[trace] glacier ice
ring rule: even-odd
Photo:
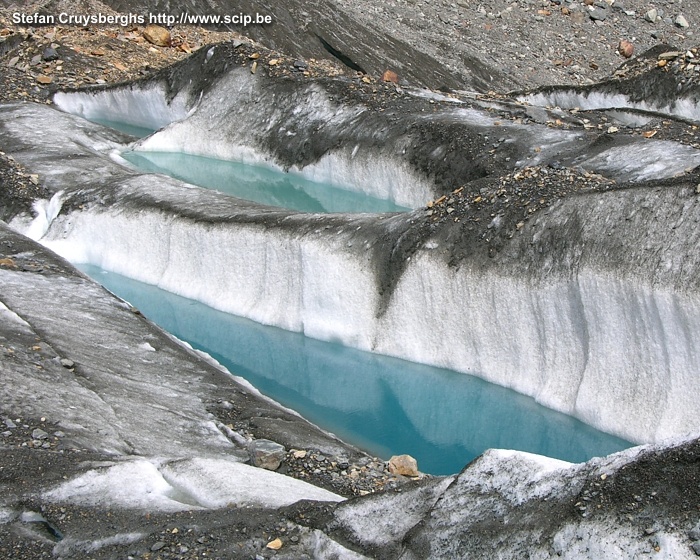
[[[380,150],[357,145],[330,150],[316,161],[289,165],[279,159],[265,145],[263,134],[272,133],[282,136],[297,134],[296,130],[357,126],[365,110],[359,107],[345,107],[330,100],[329,95],[314,84],[285,100],[274,99],[264,101],[281,104],[268,115],[251,110],[247,105],[252,98],[260,97],[258,79],[239,72],[232,72],[222,79],[207,93],[194,112],[186,120],[175,122],[163,130],[136,143],[134,150],[183,153],[270,167],[298,174],[309,180],[332,184],[342,188],[389,200],[401,206],[417,207],[426,203],[431,197],[430,181],[414,170],[406,163],[400,163]],[[288,117],[283,111],[294,105],[297,98],[300,102]],[[392,150],[398,153],[403,147],[399,142]],[[230,104],[232,99],[240,99],[241,103]]]
[[[547,107],[558,107],[564,109],[571,109],[590,110],[615,108],[620,109],[635,109],[646,112],[655,113],[660,113],[695,121],[700,121],[700,108],[697,102],[689,98],[675,99],[666,105],[647,101],[634,101],[627,95],[620,93],[610,93],[599,91],[589,91],[579,92],[574,90],[560,89],[554,91],[534,93],[520,96],[519,100],[536,106]]]
[[[53,547],[53,554],[60,557],[75,557],[77,553],[90,554],[107,547],[122,545],[128,545],[136,543],[146,537],[146,533],[132,532],[130,533],[120,533],[107,537],[95,540],[78,540],[69,537],[63,539]]]
[[[695,296],[582,268],[573,281],[566,277],[538,286],[529,280],[496,272],[449,268],[435,249],[418,251],[400,278],[384,314],[377,314],[380,303],[371,254],[353,245],[353,227],[326,229],[306,235],[240,223],[202,223],[142,209],[127,220],[127,212],[81,212],[59,217],[43,243],[74,262],[87,262],[205,303],[211,307],[329,341],[475,375],[535,397],[542,404],[577,417],[598,428],[637,442],[652,441],[696,430],[697,405],[693,399],[699,381],[691,374],[700,360],[691,335],[700,329],[700,303]]]
[[[7,524],[11,522],[18,517],[18,513],[13,510],[8,508],[0,507],[0,524]]]
[[[50,502],[78,504],[93,507],[115,507],[130,509],[171,512],[198,509],[214,509],[228,507],[256,507],[277,508],[289,505],[303,499],[336,502],[343,501],[342,497],[304,482],[277,473],[254,467],[226,458],[200,458],[168,461],[142,458],[125,459],[110,466],[90,470],[45,492],[43,497]]]
[[[634,158],[629,158],[630,146],[615,146],[591,157],[582,158],[578,163],[583,168],[605,175],[613,173],[622,180],[633,181],[640,181],[670,178],[687,174],[700,164],[700,152],[694,148],[667,141],[656,142],[634,146]]]
[[[44,178],[50,191],[65,190],[57,216],[44,204],[42,241],[76,262],[87,262],[159,285],[218,308],[343,344],[472,373],[514,388],[600,428],[639,441],[663,442],[664,447],[646,446],[577,466],[513,451],[488,451],[460,474],[403,492],[339,503],[325,532],[305,529],[300,541],[318,557],[363,557],[350,549],[399,547],[404,558],[454,558],[465,551],[503,551],[503,557],[639,557],[648,553],[668,558],[692,558],[683,519],[675,526],[676,504],[659,506],[666,525],[654,533],[657,552],[639,530],[658,501],[646,467],[655,467],[666,488],[678,474],[687,489],[696,474],[686,465],[673,471],[673,461],[698,458],[696,441],[674,450],[667,439],[697,433],[700,352],[694,342],[700,326],[699,233],[700,214],[695,177],[563,198],[529,219],[499,253],[485,256],[479,243],[470,244],[461,258],[450,253],[453,229],[429,231],[426,210],[400,216],[307,216],[267,209],[193,189],[166,177],[143,177],[109,157],[128,140],[43,107],[0,107],[3,126],[14,157]],[[248,486],[249,468],[202,406],[201,394],[211,395],[218,387],[199,373],[207,364],[188,367],[188,388],[162,364],[184,357],[137,321],[118,323],[107,336],[101,326],[120,317],[96,310],[96,303],[123,311],[127,308],[77,276],[50,277],[60,266],[45,275],[0,267],[0,314],[18,335],[33,341],[33,328],[51,301],[52,317],[39,323],[59,351],[69,349],[78,367],[89,369],[92,388],[61,368],[58,354],[46,360],[46,371],[17,371],[0,363],[7,384],[0,394],[31,414],[39,406],[62,411],[61,427],[71,428],[76,443],[117,457],[53,487],[37,499],[93,506],[177,511],[238,505],[272,507],[311,496],[334,503],[340,498],[256,470],[254,496],[242,492],[237,480]],[[621,156],[619,139],[611,138],[603,151],[582,150],[594,170],[643,180],[695,162],[696,152],[689,150],[657,167],[679,145],[647,141],[635,165]],[[620,516],[621,505],[582,512],[586,488],[631,481],[632,492],[643,489],[645,510]],[[545,163],[580,140],[555,134],[542,138],[547,154],[524,161]],[[88,324],[92,342],[80,345],[63,326]],[[31,127],[49,121],[66,133],[33,135]],[[92,543],[98,547],[140,538],[135,532]],[[363,147],[343,146],[345,161],[363,157]],[[0,522],[12,523],[16,512],[3,502]],[[415,234],[415,250],[402,254],[401,243]],[[12,223],[26,232],[32,219],[25,214]],[[132,417],[134,396],[141,399],[143,418]],[[253,144],[252,156],[268,158],[270,153]],[[123,458],[147,450],[158,457]],[[93,550],[85,540],[70,550]],[[637,503],[634,493],[620,498]],[[118,376],[109,364],[120,363]],[[70,396],[71,408],[60,407]]]
[[[40,456],[24,447],[14,451],[21,458],[28,452],[51,472],[57,457],[63,457],[58,467],[67,475],[43,478],[39,486],[16,485],[0,499],[0,524],[19,531],[24,498],[49,503],[74,504],[79,507],[132,510],[136,512],[204,511],[236,506],[274,509],[305,499],[338,502],[342,497],[286,476],[244,465],[249,454],[224,435],[208,408],[225,390],[234,404],[241,393],[257,415],[274,417],[280,424],[267,427],[268,438],[292,437],[300,445],[318,441],[330,456],[343,453],[353,457],[356,452],[297,417],[244,390],[229,377],[174,341],[130,307],[73,269],[65,261],[0,223],[0,238],[4,257],[11,254],[12,266],[0,266],[0,311],[3,346],[12,360],[0,360],[0,409],[25,423],[37,419],[64,432],[55,450]],[[77,532],[70,528],[54,552],[70,556],[143,539],[138,525],[119,532],[90,532],[94,540],[73,537]],[[61,360],[65,356],[73,362],[69,369]]]
[[[186,118],[193,110],[189,96],[185,91],[168,101],[165,89],[162,84],[154,83],[147,87],[127,86],[121,88],[92,91],[70,92],[57,92],[53,98],[55,105],[63,111],[94,121],[119,122],[136,127],[157,130],[173,122]]]
[[[40,199],[33,202],[33,209],[36,215],[24,232],[27,237],[34,240],[39,240],[45,235],[49,228],[51,223],[56,217],[60,211],[62,206],[62,200],[63,192],[59,191],[52,196],[50,200],[46,200]]]
[[[351,541],[376,545],[390,558],[400,553],[402,558],[475,558],[490,557],[496,549],[502,559],[525,557],[540,559],[556,557],[593,559],[602,558],[624,559],[642,557],[648,554],[664,558],[693,558],[694,554],[682,530],[663,513],[648,539],[649,520],[656,520],[653,495],[647,499],[651,488],[656,488],[659,480],[644,482],[644,458],[665,453],[659,448],[649,446],[626,451],[578,465],[569,465],[518,452],[490,450],[473,462],[444,488],[438,489],[438,499],[432,498],[429,512],[407,531],[391,538],[395,504],[402,511],[403,496],[378,496],[362,501],[349,501],[338,506],[336,516],[342,526],[341,536],[351,534]],[[609,503],[628,476],[635,481],[624,498],[638,503],[634,495],[644,504],[644,511],[621,516],[618,509]],[[368,539],[363,538],[369,512],[373,513],[374,526],[369,529]],[[674,461],[666,456],[662,461]]]
[[[386,458],[396,453],[408,452],[417,459],[423,471],[433,473],[453,473],[486,447],[511,448],[534,451],[568,460],[581,461],[595,455],[606,454],[625,447],[622,442],[588,437],[589,429],[580,430],[573,420],[535,406],[533,401],[467,376],[318,341],[213,310],[207,306],[93,267],[80,267],[115,293],[131,302],[147,317],[178,336],[215,355],[232,371],[241,372],[260,389],[300,411],[307,419],[320,424],[347,441],[361,442],[364,449]]]
[[[4,303],[0,302],[0,317],[2,317],[3,321],[7,323],[13,322],[14,323],[25,328],[30,328],[30,325],[13,311],[7,308]]]
[[[362,502],[347,502],[336,509],[335,516],[336,521],[347,530],[351,531],[359,542],[375,546],[385,546],[393,542],[401,541],[412,528],[418,524],[429,511],[433,508],[440,497],[454,481],[455,477],[445,477],[432,483],[411,489],[403,490],[401,494],[396,494],[391,501],[391,506],[393,521],[390,526],[376,521],[388,515],[386,502],[382,495],[366,497]]]
[[[211,459],[193,458],[187,460],[171,462],[161,467],[161,473],[171,485],[195,499],[197,503],[212,509],[232,506],[245,507],[259,506],[273,508],[283,507],[304,499],[331,502],[339,502],[345,499],[336,494],[296,479],[284,476],[278,473],[221,458]]]

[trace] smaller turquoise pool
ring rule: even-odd
[[[89,118],[90,121],[121,132],[137,138],[143,138],[152,134],[155,130],[151,128],[130,124],[123,122],[100,118]]]
[[[81,266],[82,270],[116,294],[130,302],[161,327],[214,357],[234,374],[244,377],[263,393],[298,412],[314,423],[372,454],[387,459],[392,455],[407,453],[415,457],[422,471],[436,475],[456,473],[489,447],[527,451],[572,462],[581,462],[630,447],[631,443],[596,430],[573,418],[541,406],[531,398],[472,376],[360,351],[335,344],[309,339],[301,334],[261,325],[252,321],[214,310],[202,304],[91,266]]]
[[[266,205],[285,208],[302,212],[335,213],[370,213],[403,212],[409,209],[385,200],[339,188],[329,184],[314,182],[295,175],[263,167],[193,155],[183,153],[128,151],[121,154],[125,159],[141,170],[148,172],[164,174],[198,186],[215,190],[232,196]]]

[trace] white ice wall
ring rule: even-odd
[[[316,237],[303,237],[270,231],[255,225],[212,225],[145,211],[126,221],[123,214],[101,213],[75,213],[67,220],[58,218],[56,225],[42,243],[73,262],[90,263],[204,303],[214,308],[252,319],[261,323],[301,332],[313,338],[338,341],[349,346],[366,349],[371,348],[371,331],[365,327],[372,324],[378,297],[373,285],[374,277],[368,258],[360,260],[340,248],[346,240],[342,235],[330,240],[320,231]]]
[[[186,118],[189,114],[187,93],[180,93],[169,103],[163,84],[153,84],[147,87],[126,86],[120,89],[112,89],[93,92],[84,91],[78,92],[59,92],[55,94],[53,100],[56,106],[66,112],[91,120],[102,120],[120,122],[130,125],[157,130],[173,122]]]
[[[536,106],[547,107],[559,107],[565,109],[572,109],[577,108],[584,110],[619,108],[637,109],[643,111],[649,111],[667,114],[700,122],[700,108],[697,102],[687,98],[676,99],[671,105],[660,106],[645,101],[633,102],[627,95],[596,92],[579,93],[573,90],[545,92],[521,96],[519,100]]]
[[[412,360],[476,374],[490,381],[535,397],[540,403],[572,415],[597,428],[637,442],[658,441],[669,436],[696,432],[700,405],[692,401],[700,388],[700,352],[692,341],[694,333],[700,332],[700,302],[697,298],[639,284],[631,280],[583,270],[572,280],[563,280],[536,287],[530,281],[496,274],[449,270],[441,260],[425,252],[413,260],[397,288],[386,316],[379,323],[376,351]]]
[[[381,154],[359,146],[356,150],[345,148],[330,152],[311,165],[292,167],[289,172],[309,180],[333,185],[343,189],[390,201],[401,206],[412,208],[424,206],[433,197],[429,181],[413,171],[407,163],[399,161],[391,161]],[[136,147],[138,151],[183,153],[267,167],[280,171],[285,171],[281,164],[261,149],[252,147],[243,133],[240,138],[227,138],[224,142],[219,135],[211,134],[211,121],[206,119],[209,124],[204,125],[199,116],[174,124],[140,142]]]
[[[440,257],[426,248],[414,256],[399,282],[386,313],[377,319],[378,291],[369,253],[348,246],[352,231],[300,234],[246,224],[203,224],[149,209],[130,215],[130,211],[93,213],[82,212],[56,218],[43,243],[74,262],[88,262],[202,302],[218,309],[321,339],[477,375],[531,396],[547,406],[572,415],[600,429],[637,442],[654,442],[666,437],[696,431],[700,408],[700,353],[693,341],[694,333],[700,332],[700,301],[695,297],[584,269],[572,278],[561,278],[544,285],[524,278],[448,267]]]

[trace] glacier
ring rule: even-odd
[[[700,325],[700,303],[695,296],[666,287],[644,285],[637,277],[622,279],[604,271],[579,270],[576,278],[551,278],[545,283],[490,271],[453,270],[431,249],[418,250],[405,269],[383,314],[379,315],[380,297],[368,243],[355,235],[370,218],[352,218],[339,227],[321,227],[303,236],[293,231],[276,230],[237,224],[204,224],[141,209],[125,220],[126,212],[79,213],[60,218],[42,243],[74,262],[85,262],[146,282],[221,310],[320,339],[476,375],[534,397],[542,404],[572,415],[600,429],[642,443],[696,430],[697,405],[693,396],[700,382],[691,372],[696,371],[700,356],[692,341]],[[388,218],[387,227],[401,219]]]
[[[642,122],[655,116],[664,116],[692,123],[700,122],[700,98],[696,80],[692,77],[695,70],[695,55],[690,51],[678,51],[662,44],[653,47],[621,65],[610,79],[584,86],[553,85],[514,94],[519,101],[537,106],[586,111],[601,111],[613,116],[621,113],[610,110],[619,109],[626,113],[626,119],[638,119]]]
[[[44,540],[30,519],[58,526],[66,535],[52,550],[58,557],[147,551],[157,541],[169,539],[159,527],[183,527],[162,514],[185,512],[188,526],[238,546],[260,546],[256,531],[241,536],[240,523],[254,527],[259,516],[273,519],[298,541],[284,540],[286,557],[342,558],[424,558],[485,557],[497,549],[501,558],[537,557],[628,558],[649,554],[673,559],[695,558],[688,532],[696,523],[698,443],[681,437],[655,445],[647,445],[577,465],[512,451],[490,450],[455,476],[427,479],[399,490],[347,501],[274,473],[254,473],[239,461],[239,451],[211,421],[204,404],[222,395],[236,403],[252,398],[217,367],[164,334],[132,308],[80,274],[54,254],[0,224],[0,299],[5,320],[0,326],[0,343],[16,350],[0,363],[5,381],[0,388],[0,404],[27,419],[44,414],[69,434],[65,449],[58,452],[26,451],[50,461],[37,488],[13,487],[0,498],[0,532]],[[253,407],[267,422],[278,440],[287,441],[292,422],[302,429],[290,438],[303,448],[323,442],[327,453],[348,453],[352,450],[257,397]],[[88,516],[108,510],[111,522],[86,530],[65,521],[60,512]],[[323,502],[303,501],[274,510],[268,509],[300,498],[328,500]],[[77,372],[67,370],[58,357],[71,357]],[[77,464],[65,475],[62,457]],[[112,212],[98,200],[96,212]],[[62,213],[72,206],[70,195],[65,201]],[[26,508],[36,503],[43,515]],[[2,452],[14,455],[19,451],[8,447]],[[430,251],[437,251],[440,243],[432,242]],[[221,209],[232,207],[220,199]]]
[[[279,557],[410,558],[500,557],[695,558],[700,447],[697,438],[698,353],[695,342],[700,316],[698,150],[688,143],[584,129],[577,115],[545,110],[540,124],[529,122],[525,106],[502,100],[443,101],[437,96],[403,96],[397,89],[368,100],[346,82],[324,79],[298,83],[237,69],[236,45],[202,51],[179,67],[137,84],[55,96],[62,109],[22,103],[0,106],[2,149],[39,179],[50,194],[0,229],[0,341],[3,351],[0,405],[27,419],[44,415],[69,434],[56,454],[0,443],[17,465],[29,454],[43,469],[36,489],[15,485],[0,498],[0,533],[38,534],[29,523],[70,513],[110,512],[116,522],[78,530],[55,546],[54,555],[134,550],[145,554],[170,520],[153,530],[148,516],[185,513],[190,527],[203,527],[250,553],[266,546],[257,531],[242,537],[238,527],[269,516],[299,539]],[[73,261],[94,264],[199,300],[217,308],[325,340],[475,374],[520,391],[599,428],[648,445],[577,465],[507,450],[489,450],[454,476],[424,480],[367,498],[348,500],[277,474],[253,472],[245,464],[244,438],[214,420],[208,406],[219,399],[248,404],[259,431],[279,442],[333,455],[362,454],[240,386],[214,363],[162,333],[135,310],[82,276],[46,247]],[[415,209],[407,214],[302,214],[239,200],[126,166],[119,155],[126,150],[166,149],[260,163],[402,201]],[[84,117],[110,121],[141,103],[152,109],[154,134],[142,141],[85,121]],[[577,187],[540,204],[539,179],[561,167],[577,171],[566,176]],[[515,176],[538,173],[530,192]],[[504,209],[494,202],[506,196],[512,205]],[[31,233],[42,247],[16,232]]]
[[[531,396],[544,405],[576,417],[601,430],[640,443],[696,431],[697,405],[692,397],[699,387],[696,372],[700,358],[692,341],[700,320],[693,247],[698,235],[695,226],[700,217],[694,192],[687,183],[652,188],[641,186],[563,198],[528,221],[499,255],[483,262],[478,244],[459,266],[451,265],[449,236],[456,224],[432,228],[426,208],[403,215],[308,215],[260,206],[188,186],[168,177],[140,174],[119,164],[112,155],[130,139],[49,108],[15,106],[4,108],[3,129],[11,136],[28,142],[29,121],[62,126],[69,143],[47,135],[31,140],[50,160],[17,150],[13,155],[45,179],[54,191],[62,190],[63,209],[51,222],[41,242],[73,262],[93,264],[250,319],[357,348],[477,375]],[[657,157],[639,158],[637,166],[618,156],[605,164],[627,175],[656,164],[678,148],[672,141],[647,144]],[[21,214],[11,223],[24,232],[47,222],[41,211],[36,218]],[[172,124],[143,142],[156,141],[196,118]],[[474,122],[450,108],[446,120]],[[569,246],[559,247],[556,239],[569,239]],[[676,169],[677,161],[669,157],[668,170]],[[367,171],[361,164],[358,177]]]
[[[190,104],[189,96],[184,93],[168,100],[166,91],[161,85],[155,84],[150,88],[126,87],[114,90],[105,90],[101,92],[57,92],[52,99],[55,105],[62,110],[82,117],[91,121],[103,121],[121,123],[135,127],[153,130],[157,130],[174,122],[185,118],[195,109]],[[125,105],[131,108],[127,114],[122,110]]]
[[[654,100],[639,99],[635,96],[596,90],[592,88],[581,90],[557,88],[517,96],[519,100],[532,105],[544,107],[558,107],[564,109],[575,109],[583,111],[615,109],[630,109],[648,113],[657,113],[685,119],[696,122],[700,121],[700,108],[697,101],[690,98],[675,99],[668,103],[658,102]]]
[[[342,497],[304,482],[226,458],[209,458],[195,457],[170,461],[144,458],[135,458],[101,465],[99,469],[90,470],[46,492],[43,497],[49,502],[60,503],[75,503],[96,507],[117,507],[134,510],[164,511],[168,512],[198,509],[219,509],[227,507],[264,507],[272,509],[287,506],[304,499],[335,502],[343,501]]]
[[[235,45],[221,45],[192,55],[176,72],[169,70],[139,83],[55,96],[63,114],[50,107],[10,104],[0,109],[0,122],[9,153],[39,176],[55,195],[53,202],[37,202],[35,216],[20,213],[11,224],[73,262],[92,264],[202,302],[214,308],[319,339],[476,375],[527,394],[549,407],[574,416],[599,429],[635,442],[658,442],[667,437],[696,432],[699,355],[692,340],[700,322],[696,247],[699,215],[694,168],[700,164],[700,150],[677,141],[585,130],[574,116],[556,114],[562,125],[523,122],[524,106],[504,100],[463,99],[459,104],[409,94],[378,106],[338,79],[298,81],[255,74],[230,62],[243,55]],[[416,208],[407,214],[304,214],[255,204],[203,190],[162,175],[145,174],[123,163],[123,150],[178,152],[256,163],[324,180]],[[505,174],[547,167],[577,169],[573,184],[595,175],[608,181],[602,190],[555,197],[546,207],[509,226],[515,207],[490,214],[477,202],[500,188]],[[137,109],[152,111],[160,129],[140,141],[73,116],[126,113]],[[451,199],[466,186],[469,196],[462,219],[435,221],[433,200]],[[469,234],[484,218],[489,219],[480,236]],[[39,125],[61,134],[33,134]]]

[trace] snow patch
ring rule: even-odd
[[[319,560],[370,560],[370,557],[365,556],[343,546],[316,528],[309,534],[304,534],[300,542],[304,545],[304,549],[313,551],[313,558]]]
[[[75,540],[69,537],[64,539],[55,546],[53,550],[53,555],[61,557],[74,557],[77,552],[88,554],[95,552],[103,548],[111,546],[127,546],[135,543],[146,537],[146,533],[131,532],[133,533],[122,533],[100,539],[89,541],[83,541]]]
[[[16,511],[9,509],[0,507],[0,525],[7,524],[13,521],[17,518],[18,514]]]
[[[0,300],[0,317],[3,321],[10,322],[20,325],[27,328],[31,329],[31,325],[28,323],[13,311],[8,308]]]
[[[340,496],[309,484],[274,472],[225,459],[209,459],[196,458],[186,460],[171,462],[161,467],[161,474],[172,485],[192,497],[203,507],[214,509],[233,506],[240,507],[253,506],[273,508],[283,507],[304,499],[332,502],[339,502],[345,500]]]
[[[156,350],[150,343],[146,342],[143,343],[139,345],[140,350],[141,349],[148,352],[155,352]]]
[[[606,175],[614,174],[624,180],[633,181],[642,181],[654,179],[664,179],[682,175],[691,171],[700,164],[700,151],[694,148],[669,141],[652,141],[635,144],[631,151],[629,146],[617,146],[606,150],[599,154],[576,163],[585,169]],[[629,157],[632,150],[635,157]]]
[[[165,480],[154,463],[145,459],[134,459],[106,468],[91,470],[43,494],[46,500],[57,503],[69,503],[91,507],[117,507],[127,509],[153,510],[171,512],[203,508],[199,505],[185,502],[170,496],[176,495],[175,489]]]

